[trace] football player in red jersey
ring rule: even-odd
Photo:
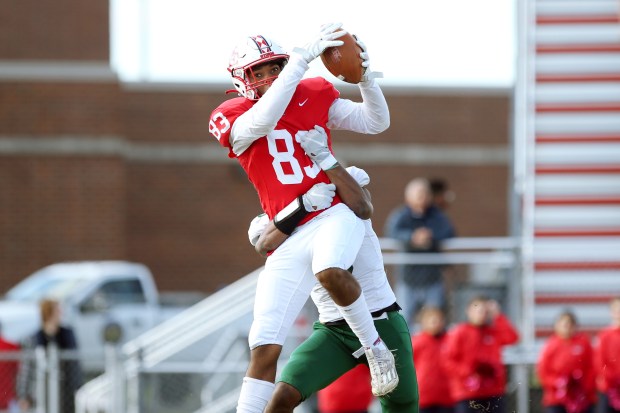
[[[324,205],[332,190],[325,169],[341,168],[330,151],[321,151],[312,159],[305,153],[299,142],[304,138],[310,142],[322,130],[330,137],[330,129],[341,129],[370,134],[380,133],[389,127],[389,111],[384,97],[368,68],[368,58],[364,44],[360,43],[366,73],[359,85],[363,101],[359,102],[339,98],[339,93],[331,83],[321,77],[302,79],[312,61],[328,47],[342,45],[339,37],[346,33],[339,24],[323,25],[318,36],[302,48],[296,48],[290,56],[276,43],[264,36],[250,36],[233,51],[229,66],[233,84],[240,97],[225,101],[211,113],[209,128],[221,145],[229,149],[229,156],[238,160],[256,189],[263,209],[283,234],[292,236],[270,254],[258,281],[253,323],[249,335],[251,354],[249,366],[242,386],[237,412],[262,412],[274,389],[277,361],[289,330],[317,280],[325,287],[346,321],[360,341],[371,366],[371,381],[375,394],[383,395],[392,391],[398,382],[393,356],[379,337],[358,283],[348,271],[361,246],[365,230],[362,218],[368,218],[371,211],[358,211],[359,218],[336,195],[330,205]],[[351,177],[351,188],[361,189]],[[312,188],[315,194],[306,194]]]

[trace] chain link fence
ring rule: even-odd
[[[77,391],[84,383],[84,378],[80,363],[78,351],[60,351],[56,345],[51,344],[46,347],[7,352],[0,352],[0,392],[3,403],[0,407],[0,412],[15,413],[75,413],[75,395]]]
[[[77,354],[40,349],[19,354],[1,353],[3,359],[19,363],[15,386],[19,386],[19,378],[26,365],[32,365],[31,384],[34,403],[29,411],[35,413],[199,413],[234,413],[241,382],[248,364],[247,333],[250,327],[256,273],[224,290],[132,343],[124,346],[108,345],[106,352],[106,372],[80,388],[72,411],[71,384],[78,377],[71,374],[67,362],[77,361]],[[533,282],[528,288],[517,248],[512,244],[488,239],[486,244],[455,244],[442,254],[407,254],[387,249],[384,255],[387,270],[390,275],[395,266],[410,262],[426,262],[444,266],[450,324],[464,321],[465,306],[471,297],[481,294],[496,299],[519,330],[521,342],[504,350],[504,360],[509,372],[506,390],[507,412],[542,413],[542,392],[536,368],[541,347],[552,332],[554,319],[564,310],[571,309],[577,316],[581,329],[592,337],[610,322],[609,299],[620,294],[619,274],[620,266],[614,262],[563,262],[538,260],[534,270]],[[294,331],[287,340],[280,363],[285,364],[292,350],[310,334],[311,323],[317,318],[315,307],[309,302],[298,320]],[[309,399],[296,409],[295,413],[317,413],[315,400]],[[376,413],[381,410],[375,402],[369,411]],[[532,340],[526,340],[529,327]]]

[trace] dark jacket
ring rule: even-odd
[[[416,214],[409,207],[405,205],[393,211],[389,216],[386,222],[385,229],[385,236],[391,238],[396,239],[402,242],[406,252],[438,252],[441,241],[451,238],[455,236],[455,230],[448,216],[438,208],[434,206],[429,207],[424,214],[420,215]],[[402,278],[407,284],[418,286],[430,285],[441,281],[441,266],[435,265],[405,265],[400,268]],[[433,237],[431,246],[427,249],[419,248],[414,248],[411,243],[411,237],[414,231],[425,226],[432,231]]]
[[[55,342],[60,352],[59,386],[60,392],[60,412],[74,412],[74,398],[76,390],[84,383],[83,373],[79,361],[75,359],[63,359],[62,350],[77,350],[77,343],[72,329],[65,327],[61,327],[55,336],[48,336],[41,329],[24,343],[24,348],[33,350],[37,347],[41,346],[47,348],[50,342]],[[17,385],[17,391],[19,399],[26,399],[31,402],[40,403],[41,401],[34,400],[35,393],[36,373],[36,367],[34,359],[27,359],[22,362],[18,376]]]

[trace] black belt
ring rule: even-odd
[[[395,302],[389,306],[379,310],[370,313],[373,318],[381,317],[384,313],[390,312],[397,311],[401,310],[401,307]],[[340,320],[331,321],[324,323],[324,325],[329,326],[340,326],[347,325],[346,321],[344,319],[340,319]]]

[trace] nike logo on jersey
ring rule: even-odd
[[[308,100],[308,99],[307,97],[304,101],[299,103],[299,105],[300,107],[304,105]]]

